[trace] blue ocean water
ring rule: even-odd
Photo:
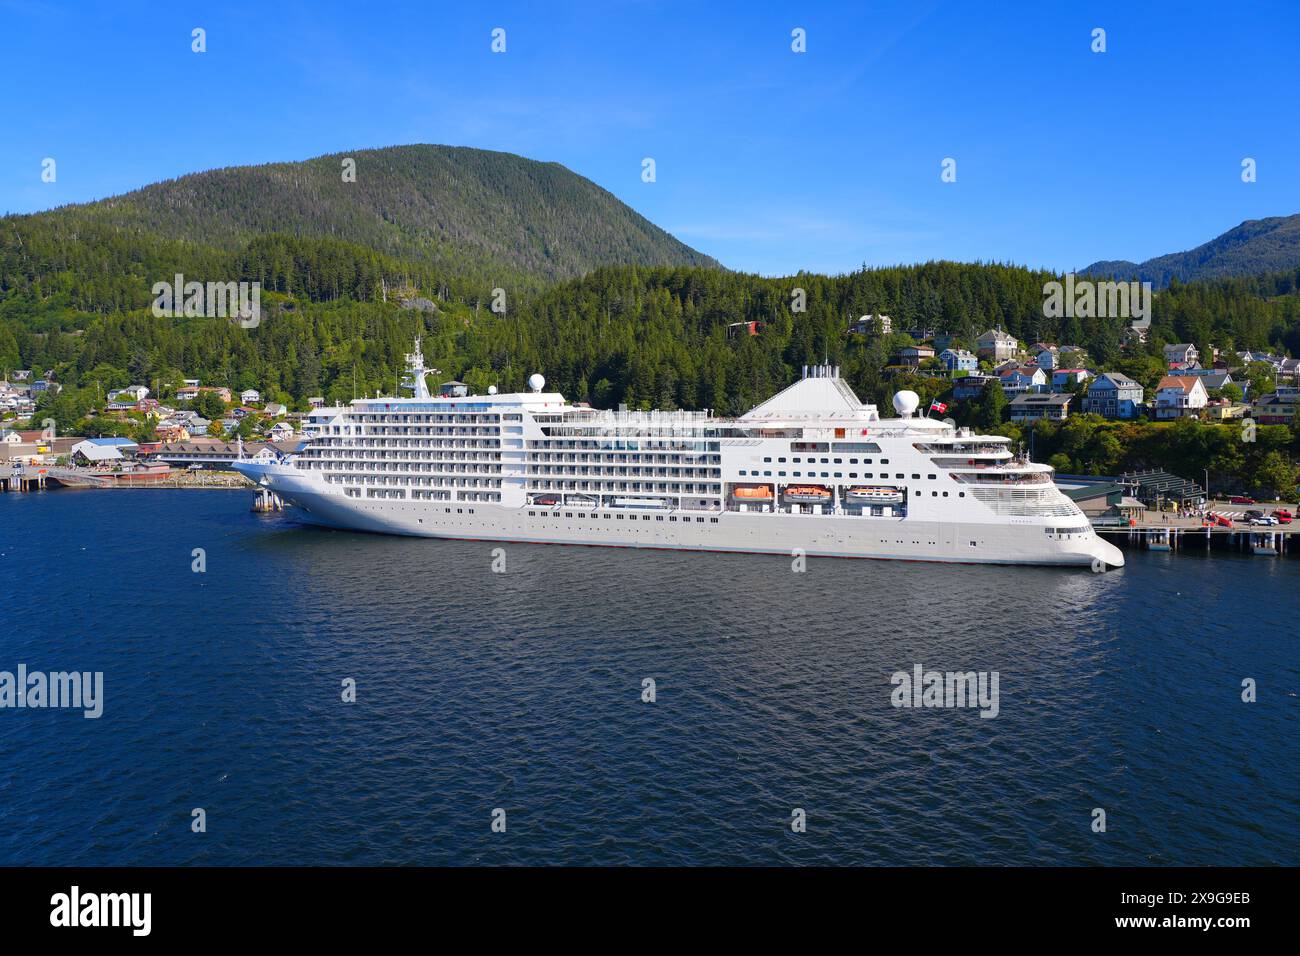
[[[814,559],[797,575],[788,558],[517,545],[505,546],[505,573],[492,572],[492,545],[327,532],[249,513],[250,492],[131,490],[0,495],[0,669],[103,671],[104,714],[95,721],[69,710],[0,709],[0,864],[1295,864],[1300,857],[1300,655],[1300,561],[1233,554],[1128,552],[1129,565],[1114,573]],[[925,669],[999,672],[999,715],[986,720],[974,709],[902,709],[891,706],[891,673]],[[1241,701],[1243,678],[1257,681],[1258,701]],[[191,832],[192,809],[206,811],[206,833]],[[791,831],[793,809],[806,811],[807,832]],[[357,702],[341,701],[344,679],[356,680]],[[1106,832],[1092,832],[1094,807],[1106,810]],[[643,679],[656,681],[656,702],[641,701]],[[206,572],[193,572],[193,548],[205,549]],[[506,832],[492,832],[493,809],[505,810]]]

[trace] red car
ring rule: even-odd
[[[1257,503],[1256,500],[1248,496],[1234,496],[1230,498],[1230,503],[1235,504],[1253,504]]]
[[[1285,508],[1276,508],[1273,512],[1274,515],[1280,519],[1284,523],[1288,522],[1296,516],[1289,510]]]
[[[1213,515],[1214,521],[1217,525],[1232,528],[1234,523],[1229,519],[1221,515]]]

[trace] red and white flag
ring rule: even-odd
[[[933,401],[931,407],[931,412],[936,410],[941,414],[946,413],[948,407],[946,403],[935,401]]]

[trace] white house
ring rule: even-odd
[[[976,339],[977,354],[996,363],[1015,357],[1019,349],[1019,343],[1017,339],[999,328],[987,331]]]
[[[1164,360],[1169,364],[1189,364],[1196,363],[1199,359],[1199,353],[1194,344],[1188,343],[1180,343],[1163,346]]]
[[[124,458],[120,445],[108,444],[92,439],[87,439],[78,443],[71,448],[71,454],[75,462],[87,464],[96,464],[114,461],[120,461]]]
[[[249,388],[240,392],[240,400],[241,404],[249,404],[261,401],[261,396],[259,391],[255,389]]]
[[[873,331],[879,335],[887,335],[892,333],[892,320],[889,316],[879,315],[864,315],[859,318],[849,331],[856,334],[865,334]]]
[[[1194,376],[1166,376],[1159,383],[1156,390],[1155,415],[1157,419],[1172,419],[1196,414],[1196,410],[1206,407],[1208,400],[1208,394],[1201,378]]]
[[[1033,366],[1021,366],[1023,367],[1008,368],[999,374],[1001,386],[1008,395],[1016,395],[1028,392],[1042,392],[1047,382],[1046,374],[1043,369]]]
[[[267,433],[271,441],[285,441],[293,438],[294,432],[292,425],[284,421],[279,421],[268,429]]]
[[[119,399],[124,402],[137,402],[148,396],[150,391],[146,386],[140,385],[134,385],[123,388],[111,390],[107,393],[107,400],[111,402]]]

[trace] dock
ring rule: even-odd
[[[1208,525],[1195,518],[1171,518],[1166,521],[1148,521],[1131,525],[1118,525],[1100,522],[1093,522],[1094,531],[1121,547],[1139,548],[1159,552],[1178,552],[1190,549],[1208,552],[1216,550],[1236,551],[1261,556],[1278,557],[1296,553],[1300,546],[1295,536],[1300,533],[1300,521],[1287,525],[1228,527]]]

